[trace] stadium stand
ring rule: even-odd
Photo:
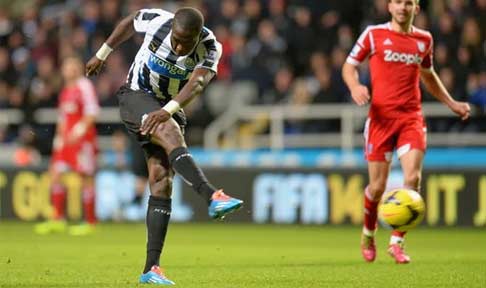
[[[342,105],[351,107],[349,94],[341,78],[340,68],[360,31],[367,25],[388,21],[387,0],[342,0],[338,1],[264,0],[122,1],[117,0],[85,1],[76,0],[62,1],[0,1],[0,112],[0,142],[7,147],[25,147],[24,127],[30,127],[32,135],[29,139],[29,147],[36,147],[42,155],[50,155],[54,123],[41,115],[50,115],[56,104],[60,88],[59,62],[66,55],[76,53],[87,59],[101,44],[121,16],[144,7],[160,7],[172,11],[183,5],[195,6],[204,11],[207,21],[206,25],[212,29],[223,46],[224,54],[220,64],[218,77],[202,98],[195,101],[186,109],[190,122],[187,140],[193,145],[202,146],[205,138],[210,140],[212,131],[207,127],[232,107],[253,115],[234,119],[236,126],[228,136],[240,135],[243,140],[236,143],[216,138],[216,145],[250,147],[254,146],[254,135],[270,136],[273,115],[257,113],[259,105]],[[451,114],[438,111],[428,121],[429,131],[438,133],[444,137],[433,143],[440,146],[449,143],[446,133],[457,132],[469,135],[486,132],[485,112],[486,108],[486,0],[421,0],[422,11],[416,20],[416,26],[432,31],[435,41],[435,67],[444,83],[456,99],[466,100],[476,106],[472,121],[462,123],[453,119]],[[136,36],[109,57],[107,67],[101,75],[94,79],[105,116],[98,126],[101,135],[109,136],[120,127],[116,113],[109,109],[117,105],[113,94],[125,80],[127,69],[142,38]],[[282,118],[278,132],[298,137],[302,134],[335,133],[342,141],[327,146],[341,146],[350,134],[342,135],[345,129],[358,133],[361,128],[360,118],[351,119],[351,126],[344,124],[342,116],[326,119]],[[369,76],[364,68],[361,75],[368,84]],[[424,102],[434,101],[430,95],[424,94]],[[308,146],[318,146],[317,140],[310,142]],[[270,145],[271,141],[264,142],[261,146]],[[329,108],[317,113],[326,113]]]

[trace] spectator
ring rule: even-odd
[[[479,63],[485,59],[484,54],[484,49],[483,45],[485,44],[484,40],[485,39],[481,40],[481,33],[479,28],[478,23],[474,17],[468,17],[465,21],[463,25],[462,34],[462,39],[461,43],[469,49],[472,55],[473,61],[475,63]]]
[[[104,165],[119,171],[126,171],[130,169],[131,161],[131,157],[129,151],[129,147],[127,136],[122,130],[118,129],[113,132],[111,139],[111,144],[110,149],[106,150],[102,155],[102,160]]]
[[[15,150],[13,156],[13,164],[18,167],[30,167],[39,165],[41,162],[41,157],[39,152],[36,148],[36,140],[35,135],[31,127],[27,125],[20,126],[19,132],[18,145]]]
[[[357,36],[357,32],[367,25],[385,22],[388,17],[388,0],[350,0],[328,1],[276,0],[233,0],[165,1],[89,0],[80,1],[8,1],[7,9],[0,9],[0,107],[20,108],[30,122],[34,121],[32,116],[38,108],[52,106],[56,102],[60,87],[59,78],[59,60],[74,53],[90,55],[100,46],[107,33],[112,30],[120,16],[138,10],[147,3],[172,10],[181,5],[196,5],[204,8],[207,21],[205,25],[216,33],[223,46],[223,57],[220,62],[218,81],[225,81],[227,85],[243,80],[258,82],[261,93],[257,103],[269,103],[273,101],[284,101],[294,85],[295,78],[313,77],[315,84],[326,78],[324,71],[331,71],[332,92],[323,99],[340,102],[346,101],[348,93],[343,84],[340,74],[342,55],[346,55]],[[445,77],[453,80],[451,89],[465,99],[476,99],[480,67],[485,64],[486,0],[423,0],[421,4],[421,13],[416,17],[415,25],[420,28],[431,28],[435,40],[435,66],[439,72],[444,68]],[[99,93],[101,104],[105,106],[114,106],[117,100],[113,95],[114,90],[125,81],[123,76],[127,71],[142,40],[139,35],[124,44],[109,60],[107,71],[94,81]],[[202,132],[215,115],[208,116],[208,109],[203,101],[194,105],[192,113],[195,117],[201,117],[202,124],[196,128]],[[47,139],[53,135],[44,131],[53,131],[53,125],[32,124],[38,138]],[[113,131],[108,125],[100,125],[100,131]],[[369,83],[369,74],[362,73],[363,83]],[[448,129],[432,125],[429,130]],[[201,143],[202,139],[190,139],[196,143]],[[315,101],[322,101],[322,96],[316,96]],[[43,154],[50,150],[41,148]],[[424,95],[425,102],[431,96]]]
[[[446,12],[440,17],[438,25],[435,29],[435,43],[444,43],[447,48],[453,53],[455,53],[458,43],[459,39],[454,20],[454,18],[451,14]]]
[[[477,105],[480,110],[481,110],[483,114],[486,113],[486,70],[483,69],[480,73],[479,76],[475,77],[473,76],[474,79],[472,81],[470,89],[471,89],[471,95],[469,100],[471,104]]]
[[[289,67],[281,67],[276,73],[274,77],[273,84],[272,88],[271,88],[264,93],[261,99],[260,104],[272,104],[281,103],[285,99],[289,98],[289,94],[293,80],[293,73]]]
[[[273,77],[281,67],[285,65],[284,60],[284,55],[287,45],[284,39],[277,34],[274,24],[270,20],[266,19],[260,22],[257,35],[248,42],[247,48],[252,61],[252,67],[255,74],[255,79],[259,85],[261,91],[266,90],[272,83],[267,79],[272,79]]]
[[[315,47],[317,37],[312,26],[312,16],[310,10],[306,7],[302,6],[297,8],[296,7],[293,17],[295,23],[290,29],[287,40],[288,45],[287,56],[290,60],[296,74],[296,75],[301,76],[306,72],[307,63],[310,56]]]

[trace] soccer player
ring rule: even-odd
[[[112,33],[96,54],[86,65],[86,75],[93,75],[99,72],[111,51],[136,32],[144,34],[144,40],[129,71],[126,84],[117,92],[121,117],[127,129],[136,136],[146,155],[149,175],[150,196],[146,220],[147,228],[147,251],[145,267],[139,281],[143,283],[150,283],[170,285],[175,284],[161,273],[159,266],[159,260],[167,230],[171,211],[171,185],[174,172],[178,173],[208,204],[209,216],[216,219],[221,218],[242,206],[243,201],[228,196],[211,185],[188,151],[183,136],[186,120],[182,108],[195,97],[199,95],[216,73],[221,53],[221,44],[216,40],[212,31],[203,26],[204,20],[201,12],[193,8],[184,7],[179,9],[173,14],[160,9],[143,9],[125,18],[117,25]]]
[[[66,189],[61,180],[63,174],[70,171],[78,173],[82,179],[82,199],[84,211],[84,216],[86,223],[68,228],[71,235],[83,235],[92,233],[96,222],[95,207],[94,175],[96,168],[96,154],[97,150],[95,120],[99,110],[99,105],[93,84],[84,75],[84,64],[79,58],[72,56],[65,59],[62,64],[61,71],[64,82],[64,86],[60,94],[58,105],[59,117],[57,122],[56,133],[53,144],[53,153],[49,169],[51,180],[51,201],[54,208],[53,219],[35,226],[35,231],[40,234],[45,234],[53,232],[63,232],[66,228],[65,214],[66,196]]]
[[[455,101],[446,90],[433,68],[433,40],[431,34],[412,25],[414,17],[419,11],[419,0],[389,0],[388,9],[391,15],[391,21],[385,24],[370,26],[362,33],[343,66],[342,75],[350,91],[354,102],[361,106],[371,101],[368,118],[364,128],[365,144],[365,156],[368,162],[369,184],[365,189],[364,206],[364,225],[362,234],[361,249],[364,259],[369,262],[375,261],[376,249],[374,237],[377,225],[377,204],[385,190],[390,168],[392,153],[396,149],[404,175],[404,186],[420,192],[420,184],[423,158],[426,147],[426,129],[421,107],[420,79],[430,93],[464,120],[469,117],[470,108],[467,103]],[[388,251],[397,263],[408,263],[411,259],[403,250],[405,232],[393,231]],[[372,91],[370,95],[367,87],[359,82],[357,66],[369,56]]]

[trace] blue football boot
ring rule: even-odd
[[[159,266],[153,265],[155,266],[152,266],[151,270],[146,273],[142,274],[139,279],[139,282],[143,284],[165,285],[175,285],[175,282],[172,281],[167,278],[166,277],[163,273]]]
[[[214,219],[223,219],[227,214],[232,212],[238,209],[242,206],[243,202],[242,200],[231,197],[223,193],[222,188],[212,194],[211,201],[208,210],[210,217]]]

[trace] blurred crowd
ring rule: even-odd
[[[297,104],[343,102],[350,102],[349,94],[340,76],[340,69],[359,34],[367,25],[388,22],[387,0],[337,0],[323,1],[301,0],[194,0],[182,1],[106,0],[96,1],[69,0],[65,1],[45,0],[0,1],[0,108],[19,108],[23,115],[21,124],[1,125],[0,130],[0,142],[16,141],[27,147],[34,146],[43,154],[49,154],[51,137],[54,130],[52,125],[41,124],[34,115],[38,108],[55,107],[62,83],[59,70],[59,62],[65,56],[76,52],[86,60],[94,54],[122,17],[141,8],[156,7],[173,11],[181,6],[189,5],[200,9],[205,14],[206,26],[214,31],[224,50],[216,83],[227,85],[240,82],[251,83],[255,92],[246,102],[253,104],[286,103]],[[468,101],[484,111],[486,104],[486,61],[485,57],[486,11],[486,0],[421,0],[422,11],[415,20],[415,26],[432,31],[435,41],[435,68],[447,88],[456,99]],[[94,79],[101,106],[117,106],[115,91],[125,82],[127,70],[142,40],[142,35],[137,35],[111,54],[102,74]],[[221,111],[213,100],[222,98],[205,96],[186,109],[190,119],[189,142],[200,145],[202,131]],[[289,122],[286,128],[291,134],[313,129],[312,125],[293,125]],[[446,131],[452,128],[447,121],[432,122],[431,130]],[[111,125],[99,125],[100,134],[108,134],[119,128]],[[477,131],[486,129],[474,123],[457,129]],[[361,75],[364,82],[370,82],[365,64]],[[425,102],[433,99],[430,95],[424,94]],[[324,129],[335,129],[332,124]]]

